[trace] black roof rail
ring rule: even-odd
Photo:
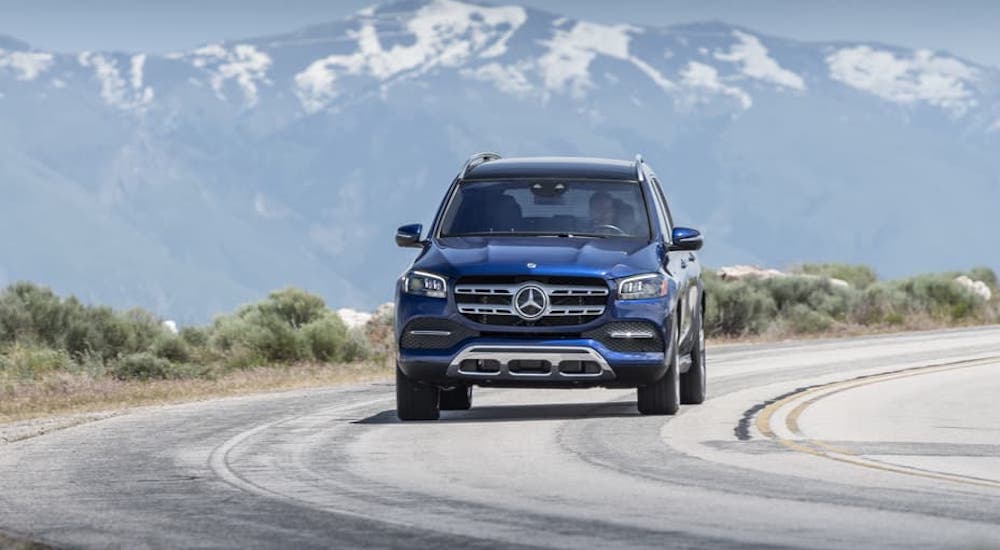
[[[637,179],[641,183],[644,179],[644,174],[642,169],[642,165],[646,163],[645,162],[641,154],[635,154],[635,160]]]
[[[477,166],[486,162],[497,160],[503,158],[500,154],[493,152],[480,152],[473,155],[467,160],[458,176],[458,179],[464,179],[468,171]]]

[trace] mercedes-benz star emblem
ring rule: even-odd
[[[546,310],[547,304],[547,297],[544,291],[538,286],[529,285],[523,287],[516,292],[513,299],[513,306],[517,314],[522,318],[526,320],[533,320],[542,316]]]

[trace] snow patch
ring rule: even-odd
[[[714,67],[701,63],[691,61],[680,73],[684,85],[692,89],[730,96],[738,100],[744,110],[749,109],[752,104],[752,99],[743,89],[723,84],[719,77],[718,72]]]
[[[745,76],[801,91],[807,89],[802,77],[789,70],[782,68],[776,60],[769,56],[768,50],[757,37],[734,29],[733,34],[739,41],[732,45],[728,53],[715,52],[714,57],[720,60],[735,63],[741,65],[741,71]]]
[[[550,90],[558,92],[569,90],[573,95],[580,97],[592,85],[589,72],[590,63],[599,54],[619,59],[629,59],[629,32],[639,30],[629,25],[607,25],[580,21],[568,30],[557,29],[551,40],[542,42],[550,49],[538,61],[545,87]]]
[[[131,82],[133,89],[137,89],[142,88],[143,78],[143,69],[146,58],[144,54],[133,55],[131,59]]]
[[[259,100],[258,84],[272,84],[266,74],[272,63],[271,57],[250,44],[235,44],[230,49],[220,44],[210,44],[192,51],[188,56],[193,66],[208,72],[210,85],[218,98],[225,101],[224,86],[229,81],[234,81],[242,91],[246,105],[252,107]]]
[[[671,81],[663,76],[659,71],[644,61],[634,56],[630,56],[629,59],[636,67],[650,78],[654,83],[665,91],[669,91],[675,89],[676,85]]]
[[[674,90],[676,85],[650,64],[629,53],[631,33],[640,33],[641,29],[627,25],[607,25],[582,21],[577,23],[569,30],[557,29],[552,39],[541,43],[548,47],[548,52],[538,59],[538,68],[541,73],[545,89],[556,92],[568,92],[577,97],[582,97],[588,88],[593,86],[589,70],[591,63],[599,54],[629,62],[653,81],[656,85],[665,90]]]
[[[495,62],[473,69],[462,69],[461,74],[466,77],[492,83],[501,91],[511,95],[523,97],[529,95],[534,91],[534,87],[529,81],[525,74],[525,70],[531,67],[530,63],[525,62],[515,65],[505,66]]]
[[[49,53],[39,52],[11,51],[0,49],[0,69],[6,68],[17,73],[16,80],[26,81],[30,81],[35,79],[50,68],[53,63],[53,55]]]
[[[78,55],[78,63],[84,68],[92,68],[101,85],[101,97],[106,104],[124,110],[143,111],[153,102],[154,92],[150,86],[143,86],[142,75],[144,56],[138,55],[131,58],[130,67],[129,82],[124,78],[119,70],[117,61],[114,57],[84,52]]]
[[[457,66],[477,54],[485,58],[497,57],[505,52],[508,39],[526,21],[527,15],[523,8],[516,6],[493,7],[467,4],[452,0],[435,0],[421,8],[406,23],[406,31],[414,37],[411,45],[395,45],[389,49],[383,48],[373,21],[363,21],[360,29],[349,33],[359,47],[354,53],[332,55],[315,61],[295,76],[296,93],[305,111],[311,113],[326,108],[337,96],[336,80],[340,74],[354,75],[367,74],[383,81],[406,71],[416,70],[425,71],[438,66]]]
[[[953,58],[937,56],[926,50],[919,50],[909,57],[863,45],[838,50],[826,58],[831,78],[854,88],[870,93],[887,100],[903,104],[913,104],[922,101],[960,115],[976,103],[967,84],[978,77],[977,70]]]

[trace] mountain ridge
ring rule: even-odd
[[[986,206],[1000,197],[1000,71],[942,53],[857,42],[801,42],[718,22],[651,27],[583,22],[532,8],[431,0],[387,4],[335,21],[279,34],[225,41],[160,55],[137,52],[85,52],[66,54],[0,48],[0,141],[0,181],[7,196],[32,197],[29,217],[14,204],[0,205],[0,229],[21,238],[0,245],[0,277],[44,281],[62,291],[124,307],[141,304],[180,321],[200,321],[280,286],[295,284],[318,291],[336,306],[369,308],[390,298],[392,280],[405,266],[409,253],[392,248],[391,233],[398,224],[428,219],[464,158],[478,149],[512,154],[572,154],[630,158],[640,150],[661,173],[682,221],[705,230],[707,261],[780,265],[810,260],[870,262],[886,275],[977,265],[999,227]],[[944,213],[966,239],[957,245],[924,222]],[[46,210],[40,188],[78,198]],[[90,245],[76,241],[75,233],[91,236]]]

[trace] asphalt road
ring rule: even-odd
[[[631,390],[477,390],[473,411],[444,413],[440,422],[402,424],[395,420],[391,384],[273,394],[143,410],[0,446],[0,530],[59,546],[88,547],[403,547],[744,548],[751,547],[896,548],[1000,548],[1000,327],[792,344],[709,349],[710,399],[673,417],[640,417]]]

